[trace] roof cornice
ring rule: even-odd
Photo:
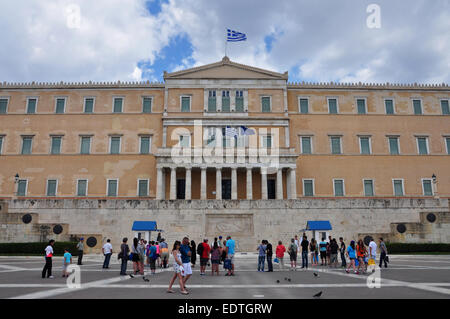
[[[152,82],[148,81],[136,82],[124,82],[120,81],[110,82],[95,82],[91,81],[87,82],[63,82],[65,81],[57,82],[8,82],[0,82],[0,89],[81,89],[104,88],[164,88],[165,84],[161,82]]]
[[[364,83],[360,82],[356,83],[348,83],[326,82],[287,82],[287,89],[357,89],[396,90],[449,90],[450,88],[449,84],[444,83],[438,84],[427,84],[413,83],[409,84],[393,83],[385,82],[387,83]]]

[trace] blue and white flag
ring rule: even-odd
[[[228,136],[233,137],[237,137],[238,135],[238,133],[236,129],[232,127],[227,126],[225,130],[225,135]]]
[[[248,136],[250,135],[254,135],[255,133],[256,132],[252,129],[248,129],[250,128],[244,126],[240,126],[240,135]]]
[[[246,35],[246,34],[229,29],[227,29],[227,42],[232,42],[245,41],[247,40]]]

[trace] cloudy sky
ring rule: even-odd
[[[234,61],[280,72],[289,71],[289,81],[391,82],[450,83],[450,0],[306,0],[226,0],[0,0],[0,81],[89,81],[142,80],[161,81],[163,70],[173,71],[218,61],[224,56],[226,28],[246,33],[248,41],[228,44],[228,56]],[[370,8],[371,3],[379,6],[379,21],[376,10]]]

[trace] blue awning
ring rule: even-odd
[[[307,230],[333,230],[329,221],[307,221]]]
[[[156,231],[157,229],[157,225],[156,221],[134,221],[132,228],[133,231]]]

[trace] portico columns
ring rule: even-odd
[[[201,167],[201,190],[200,199],[205,200],[207,199],[206,182],[206,167]]]
[[[222,198],[222,173],[221,168],[216,168],[216,198],[217,200],[221,200]]]
[[[280,168],[277,169],[276,192],[276,199],[281,200],[279,199],[283,199],[283,191],[282,174],[282,169]]]
[[[263,200],[267,200],[268,198],[267,181],[267,169],[263,167],[261,167],[261,197]]]
[[[170,184],[170,200],[175,200],[176,198],[176,169],[175,167],[171,167]]]
[[[188,167],[186,169],[186,175],[185,180],[186,178],[185,189],[185,198],[186,200],[190,200],[192,199],[191,192],[191,169],[192,168]]]
[[[252,191],[253,193],[252,186],[252,170],[251,168],[247,168],[246,187],[247,185],[246,190],[247,198],[248,200],[252,200]]]
[[[162,194],[163,186],[162,188],[163,178],[162,169],[161,167],[157,167],[157,183],[156,188],[157,192],[156,193],[156,199],[158,200],[162,200],[163,198],[163,192]]]
[[[297,195],[296,180],[296,172],[295,168],[291,168],[289,171],[290,177],[290,195],[291,195],[290,199],[297,199]]]
[[[232,181],[232,185],[231,198],[232,200],[236,200],[237,198],[237,168],[235,167],[233,167],[231,173]]]

